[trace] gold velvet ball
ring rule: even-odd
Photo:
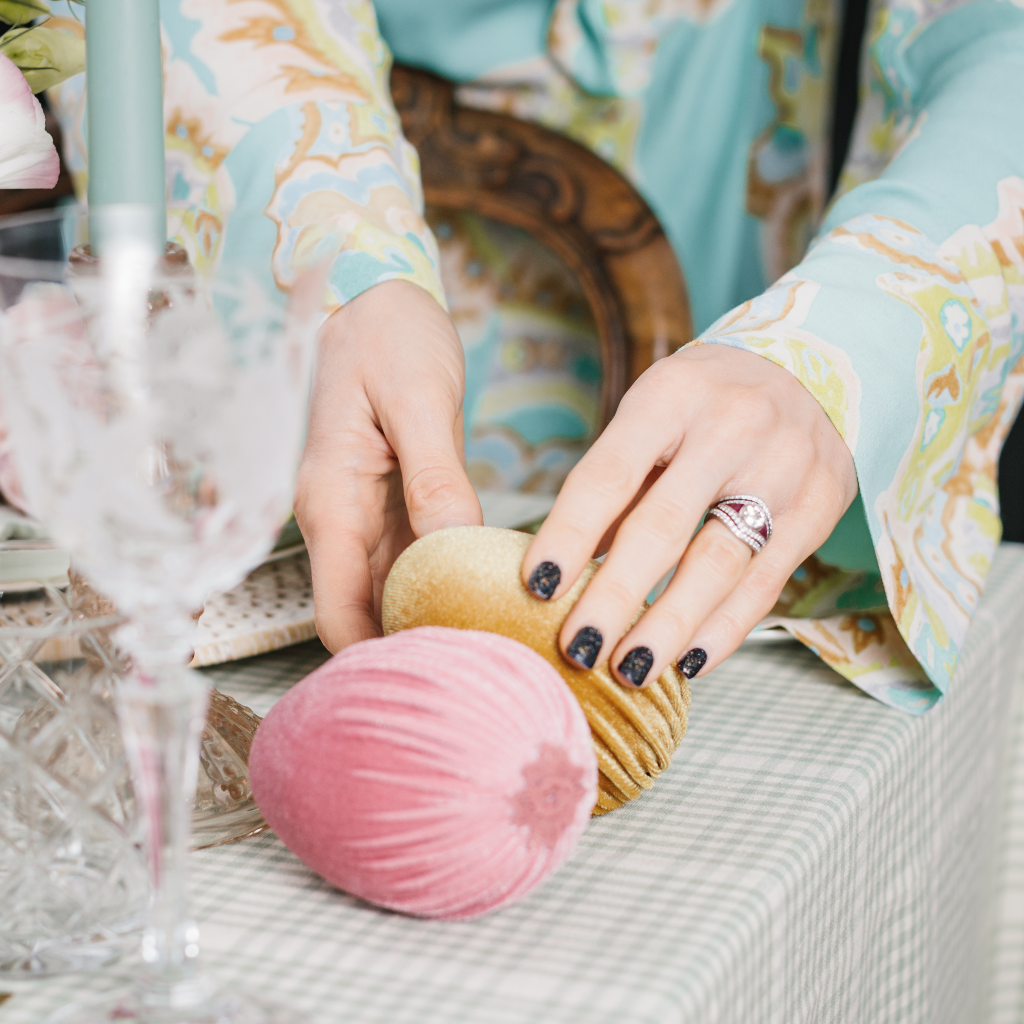
[[[643,690],[630,690],[615,682],[605,665],[590,671],[575,667],[563,658],[556,644],[561,626],[600,564],[592,559],[574,586],[560,599],[544,603],[529,593],[521,580],[521,564],[532,537],[516,531],[483,527],[458,527],[435,532],[416,541],[396,561],[387,579],[383,595],[383,623],[385,634],[430,624],[499,633],[528,645],[548,660],[567,682],[589,721],[600,773],[598,800],[592,814],[601,815],[640,795],[668,765],[686,730],[690,693],[686,678],[673,665]]]

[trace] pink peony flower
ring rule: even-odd
[[[0,54],[0,188],[51,188],[56,184],[59,173],[59,158],[51,138],[45,129],[45,116],[24,75],[10,59]]]

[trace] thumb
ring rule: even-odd
[[[410,524],[416,538],[445,527],[483,524],[480,504],[460,458],[462,427],[462,415],[460,411],[453,428],[450,421],[436,415],[415,416],[406,421],[407,428],[398,432],[398,436],[389,438],[401,468],[404,496]]]

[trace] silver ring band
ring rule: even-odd
[[[722,498],[708,509],[707,515],[712,516],[720,521],[739,539],[751,547],[755,554],[761,551],[770,538],[773,527],[772,518],[767,505],[762,499],[751,495],[731,495]]]

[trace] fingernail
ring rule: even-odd
[[[583,668],[589,669],[593,668],[603,643],[602,633],[594,627],[585,626],[578,631],[566,649],[567,656]]]
[[[693,648],[686,653],[677,663],[677,667],[687,679],[691,679],[697,674],[707,661],[707,652],[701,648]]]
[[[529,578],[528,587],[535,595],[544,600],[549,600],[557,589],[561,576],[559,567],[554,562],[546,561],[541,563],[534,569]]]
[[[654,660],[653,652],[645,646],[639,646],[628,652],[619,665],[617,670],[619,674],[635,686],[640,687],[643,683],[653,664]]]

